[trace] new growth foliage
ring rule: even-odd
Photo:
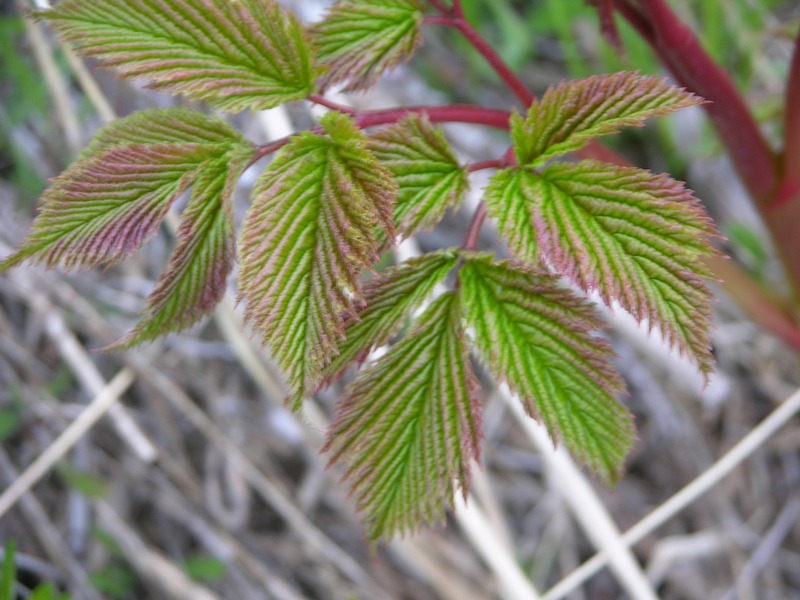
[[[513,257],[502,261],[469,247],[442,249],[363,278],[395,240],[435,227],[448,209],[459,205],[467,189],[469,166],[460,164],[441,130],[420,109],[389,111],[381,129],[361,131],[357,113],[330,111],[315,129],[288,138],[258,179],[240,235],[234,231],[231,201],[238,178],[262,153],[221,119],[183,108],[145,110],[101,129],[88,149],[47,190],[30,234],[0,266],[3,271],[26,260],[67,269],[113,265],[141,247],[156,231],[176,198],[189,193],[174,249],[146,304],[142,321],[112,348],[127,347],[191,326],[210,313],[222,297],[238,251],[239,295],[247,320],[286,375],[294,407],[384,345],[389,349],[347,387],[326,440],[332,463],[340,461],[373,540],[442,521],[455,493],[468,494],[471,459],[479,460],[481,424],[478,384],[470,356],[474,352],[496,381],[510,385],[530,415],[608,482],[618,479],[635,436],[631,415],[617,397],[624,389],[609,344],[596,334],[603,325],[586,294],[596,291],[605,303],[617,302],[709,373],[712,363],[709,348],[710,295],[703,260],[712,255],[713,226],[690,191],[666,175],[593,161],[558,162],[595,138],[698,103],[699,99],[658,78],[620,73],[557,85],[508,122],[514,159],[500,159],[483,199]],[[351,0],[336,2],[324,20],[304,30],[293,15],[273,0],[65,0],[39,15],[82,51],[120,74],[229,112],[263,109],[309,97],[334,84],[361,91],[409,56],[420,43],[426,8],[419,0]],[[470,114],[461,107],[453,121]]]

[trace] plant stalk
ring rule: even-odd
[[[800,33],[795,44],[787,89],[785,149],[781,157],[777,156],[762,134],[755,119],[727,73],[713,61],[689,28],[674,12],[665,0],[614,0],[614,6],[654,50],[679,83],[710,102],[704,108],[727,149],[735,167],[760,212],[773,238],[793,292],[794,303],[800,296],[800,237],[796,234],[800,220],[800,73]],[[781,310],[774,300],[759,298],[746,298],[742,292],[745,288],[734,282],[740,289],[732,294],[754,320],[759,321],[752,309],[768,300],[777,311]],[[788,326],[785,321],[777,329],[780,319],[769,319],[774,324],[768,328],[785,340],[784,332],[779,328]],[[791,326],[796,331],[797,323]]]
[[[364,111],[360,112],[346,106],[335,103],[320,96],[312,96],[309,100],[332,109],[352,115],[356,125],[360,128],[395,123],[409,114],[425,114],[433,123],[458,122],[482,125],[504,130],[508,130],[510,113],[502,110],[470,105],[415,106],[398,108]],[[249,164],[252,164],[287,145],[297,133],[257,147],[257,151]],[[309,131],[318,134],[324,133],[322,128],[318,127]]]
[[[467,20],[464,15],[460,3],[454,2],[453,8],[446,12],[440,17],[427,17],[426,22],[432,24],[439,24],[451,27],[460,32],[467,40],[485,59],[496,73],[526,108],[534,102],[535,96],[521,79],[505,62],[495,50]]]
[[[472,251],[476,250],[479,233],[486,216],[486,206],[485,201],[481,201],[478,205],[474,213],[463,242],[462,247],[463,249]]]
[[[784,125],[784,147],[781,159],[781,171],[782,177],[781,186],[774,200],[773,207],[777,207],[789,202],[800,202],[800,31],[798,31],[794,46],[787,84]]]
[[[678,17],[664,0],[643,0],[634,6],[629,0],[616,0],[616,6],[621,13],[653,48],[681,85],[709,101],[704,107],[727,149],[736,168],[754,200],[760,208],[766,206],[772,199],[778,184],[777,158],[759,129],[758,125],[739,92],[726,72],[715,64],[688,26]]]

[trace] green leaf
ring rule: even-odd
[[[543,164],[551,158],[579,150],[595,137],[617,133],[621,127],[642,125],[648,118],[665,115],[701,103],[701,99],[682,89],[669,84],[666,79],[655,76],[641,76],[634,72],[621,72],[608,75],[597,75],[583,79],[567,81],[548,89],[541,99],[533,102],[524,118],[515,112],[511,119],[511,134],[518,164],[531,166]]]
[[[25,415],[25,401],[18,386],[14,385],[9,385],[7,389],[12,402],[7,406],[0,408],[0,443],[7,441],[19,431]]]
[[[96,58],[125,77],[151,81],[151,87],[205,101],[221,110],[238,112],[247,109],[268,109],[289,101],[301,99],[312,93],[318,73],[312,64],[313,58],[298,20],[272,0],[63,0],[52,9],[38,13],[49,20],[64,40],[78,43],[81,54]]]
[[[29,596],[29,600],[71,600],[70,596],[66,594],[60,594],[52,583],[38,585]]]
[[[501,223],[501,230],[510,237],[514,230],[530,227],[534,230],[540,253],[561,273],[587,292],[597,290],[607,304],[617,301],[639,321],[659,330],[668,344],[688,354],[706,375],[712,370],[713,360],[710,349],[710,330],[712,295],[703,278],[712,277],[703,260],[715,253],[708,240],[715,235],[712,223],[697,201],[682,184],[666,175],[657,175],[643,170],[590,161],[575,164],[555,164],[540,173],[518,169],[514,177],[522,182],[508,200],[513,206],[506,209],[520,215],[531,213],[531,220]],[[520,247],[513,247],[520,257],[532,263],[537,258]],[[488,203],[490,212],[497,210],[493,203]]]
[[[349,317],[346,323],[346,338],[339,346],[339,353],[324,370],[324,376],[329,380],[341,375],[352,363],[365,359],[372,350],[385,344],[401,329],[410,315],[433,291],[435,286],[443,282],[448,273],[457,263],[458,255],[448,249],[423,255],[381,272],[379,276],[367,282],[363,290],[363,306],[356,314]]]
[[[181,218],[177,236],[177,244],[170,257],[167,267],[158,280],[147,300],[145,316],[127,336],[106,349],[126,348],[193,325],[212,312],[225,294],[227,277],[235,261],[235,236],[231,200],[237,181],[250,162],[253,151],[246,148],[239,148],[206,166],[194,184],[191,198]]]
[[[624,460],[634,440],[634,431],[631,414],[614,396],[625,388],[611,361],[613,354],[606,341],[591,334],[602,326],[592,306],[560,286],[556,277],[531,271],[505,262],[495,262],[490,256],[470,254],[459,274],[466,318],[474,333],[475,342],[495,378],[506,383],[519,395],[528,414],[542,420],[555,440],[561,439],[574,454],[609,481],[616,481],[621,474]]]
[[[108,487],[104,481],[74,467],[68,463],[63,463],[59,465],[57,470],[59,474],[71,488],[84,495],[90,498],[98,498],[107,496],[108,492]]]
[[[184,570],[190,578],[196,581],[212,582],[219,581],[225,576],[226,571],[226,567],[225,563],[218,559],[211,556],[197,554],[199,555],[188,556],[184,561],[183,566]]]
[[[394,68],[401,62],[409,59],[421,42],[421,27],[424,16],[422,3],[418,0],[346,0],[336,2],[329,11],[324,20],[311,28],[314,41],[318,48],[319,62],[331,69],[321,78],[321,85],[326,88],[336,83],[344,83],[344,91],[364,90],[372,86],[385,70]]]
[[[137,579],[136,575],[130,567],[125,564],[112,564],[89,574],[89,579],[93,588],[99,592],[115,600],[126,600],[135,588],[137,583]]]
[[[437,225],[447,209],[461,202],[468,188],[468,173],[460,165],[448,143],[441,128],[433,126],[426,116],[410,115],[393,125],[382,129],[370,137],[370,147],[383,165],[393,173],[399,186],[394,216],[398,236],[404,238],[411,237],[419,231],[431,229]]]
[[[243,142],[241,134],[222,119],[209,116],[199,111],[182,107],[169,107],[171,108],[145,109],[116,120],[102,128],[95,136],[88,147],[83,151],[79,160],[97,155],[113,147],[136,145],[156,145],[180,143],[189,143],[207,146],[212,150]]]
[[[457,486],[466,496],[470,482],[469,459],[479,459],[480,415],[475,393],[477,381],[472,371],[462,329],[458,295],[451,292],[440,296],[416,322],[413,332],[390,350],[357,378],[338,407],[323,450],[331,452],[331,464],[342,460],[347,466],[344,477],[349,481],[360,511],[367,515],[369,539],[413,532],[423,525],[443,522],[445,508],[451,507]]]
[[[303,395],[313,393],[319,383],[322,367],[336,354],[338,344],[344,333],[345,318],[362,298],[359,274],[378,260],[375,232],[380,223],[392,234],[391,217],[396,186],[391,176],[368,150],[366,138],[345,115],[331,111],[321,120],[327,136],[301,133],[282,149],[256,183],[253,202],[245,219],[240,245],[241,266],[240,297],[245,304],[245,320],[255,328],[287,376],[298,407]]]
[[[0,570],[0,600],[14,600],[15,596],[16,570],[16,556],[17,546],[14,541],[8,541],[5,546],[2,567]]]
[[[112,556],[120,561],[125,561],[125,554],[116,538],[111,533],[96,526],[91,527],[91,534],[102,547]]]
[[[533,205],[524,199],[531,197],[530,188],[536,180],[535,174],[529,170],[519,169],[501,169],[493,174],[485,190],[484,195],[488,214],[496,219],[498,228],[512,253],[526,260],[532,265],[536,265],[538,261],[537,233],[533,226]]]
[[[242,141],[241,135],[218,119],[183,110],[168,109],[138,113],[110,125],[101,131],[82,159],[75,163],[56,179],[42,197],[43,206],[29,234],[15,253],[0,263],[0,272],[27,259],[52,267],[60,265],[66,268],[108,266],[116,263],[140,248],[157,230],[172,203],[206,170],[234,148],[252,153],[253,149]],[[127,134],[132,134],[132,144],[125,141]]]

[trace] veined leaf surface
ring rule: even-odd
[[[511,119],[511,132],[518,165],[543,164],[551,158],[578,150],[595,137],[616,133],[621,127],[642,125],[648,118],[662,116],[701,103],[701,99],[682,89],[669,84],[666,79],[655,76],[642,76],[628,71],[607,75],[597,75],[583,79],[567,81],[547,90],[541,99],[533,102],[524,118],[516,112]]]
[[[252,148],[242,140],[241,135],[218,119],[183,110],[168,109],[135,114],[103,128],[84,156],[56,179],[40,199],[43,205],[30,233],[15,253],[0,263],[0,270],[14,266],[27,259],[52,267],[60,265],[68,269],[81,266],[90,267],[114,264],[135,251],[156,232],[170,206],[207,167],[234,148],[241,152],[253,152]],[[123,135],[134,129],[142,131],[128,143]],[[171,135],[156,133],[168,123],[172,128]],[[145,135],[149,123],[154,124],[150,136]],[[207,132],[201,136],[196,130],[204,126]]]
[[[299,22],[275,0],[62,0],[53,8],[41,13],[64,39],[78,43],[81,53],[98,59],[125,77],[149,80],[152,87],[206,101],[222,110],[267,109],[289,101],[303,98],[312,93],[318,72],[313,65],[313,58]]]
[[[441,128],[431,124],[426,116],[410,115],[397,123],[380,130],[370,137],[370,147],[382,164],[393,173],[399,186],[394,216],[398,237],[409,238],[419,231],[431,229],[436,226],[443,216],[447,208],[457,205],[462,199],[468,188],[468,176],[466,170],[461,167],[445,137]]]
[[[681,183],[665,175],[656,175],[643,170],[584,160],[579,164],[557,163],[540,172],[518,169],[513,179],[523,182],[506,196],[513,205],[508,211],[516,215],[532,214],[531,221],[508,220],[500,222],[504,232],[512,239],[515,229],[529,227],[534,231],[540,252],[560,272],[586,291],[597,290],[607,304],[617,301],[639,321],[648,321],[650,328],[658,328],[668,343],[693,358],[704,373],[712,371],[713,359],[710,350],[711,293],[703,279],[712,276],[702,260],[715,252],[708,240],[715,234],[711,221],[691,194]],[[512,248],[522,258],[532,263],[538,256],[528,254],[522,245]],[[487,205],[492,212],[497,210],[494,202]]]
[[[94,155],[115,146],[144,145],[156,145],[180,143],[189,143],[203,145],[215,149],[229,145],[233,142],[243,143],[242,135],[222,119],[209,116],[199,111],[183,107],[171,107],[142,110],[116,120],[103,127],[95,136],[88,147],[83,151],[79,160]]]
[[[480,414],[475,395],[477,380],[472,372],[462,329],[458,295],[449,292],[436,299],[417,321],[411,334],[393,347],[371,367],[359,375],[340,404],[327,438],[325,449],[331,452],[331,462],[344,461],[347,466],[344,477],[349,481],[359,508],[367,517],[370,540],[413,532],[424,524],[443,522],[445,508],[451,507],[457,485],[466,496],[470,481],[469,460],[479,458]]]
[[[383,72],[408,59],[421,43],[421,27],[423,19],[423,8],[420,0],[345,0],[334,3],[323,21],[315,25],[311,30],[318,49],[318,56],[320,63],[331,68],[320,80],[324,88],[337,83],[345,83],[344,91],[362,90],[371,87]]]
[[[365,358],[369,352],[384,344],[403,327],[410,314],[433,292],[435,286],[443,282],[448,273],[457,264],[458,256],[454,251],[442,250],[411,259],[384,271],[363,286],[363,307],[354,315],[349,316],[346,323],[345,339],[339,346],[339,353],[325,369],[325,378],[335,378],[353,363]]]
[[[375,230],[380,224],[392,233],[391,215],[396,186],[391,176],[368,150],[366,137],[343,114],[330,112],[321,120],[327,136],[302,133],[281,150],[259,179],[254,190],[255,198],[245,220],[240,247],[241,265],[240,296],[244,303],[246,320],[255,328],[284,371],[295,394],[294,405],[298,406],[304,394],[313,393],[320,378],[322,366],[331,360],[344,333],[344,320],[362,298],[359,272],[378,260]]]
[[[557,277],[534,273],[528,269],[492,260],[490,256],[470,254],[459,273],[466,317],[474,333],[475,342],[495,378],[508,384],[519,396],[529,414],[542,420],[555,440],[561,439],[574,454],[609,481],[615,481],[621,473],[625,457],[633,442],[634,432],[631,414],[614,396],[625,388],[611,361],[613,354],[608,344],[591,333],[603,326],[592,306],[558,285]]]
[[[193,325],[212,312],[225,293],[227,277],[235,261],[235,236],[232,213],[231,198],[239,178],[250,162],[252,151],[239,148],[207,165],[194,183],[190,200],[182,215],[179,227],[177,244],[169,259],[167,268],[158,280],[147,301],[145,316],[127,336],[108,348],[126,348]]]
[[[538,256],[537,233],[533,226],[533,204],[524,200],[532,195],[529,189],[536,179],[531,171],[524,169],[501,169],[494,173],[485,189],[484,198],[488,214],[497,220],[498,228],[510,250],[518,257],[523,258],[533,266],[537,264]]]

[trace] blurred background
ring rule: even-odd
[[[213,317],[190,330],[138,349],[108,354],[94,351],[131,330],[175,240],[168,227],[123,265],[104,271],[68,273],[25,267],[0,276],[0,491],[8,488],[110,382],[123,392],[122,400],[0,517],[0,544],[7,569],[16,564],[18,597],[92,599],[449,599],[534,598],[559,583],[596,552],[598,542],[577,513],[573,493],[499,395],[483,388],[485,443],[473,494],[479,519],[451,518],[445,528],[379,546],[372,555],[337,469],[328,470],[318,451],[338,390],[321,393],[302,416],[286,411],[281,376],[239,323],[233,292]],[[800,387],[800,364],[792,350],[751,323],[721,291],[715,313],[714,347],[719,367],[708,386],[682,358],[669,354],[622,315],[609,313],[609,335],[630,393],[624,400],[636,415],[640,439],[628,461],[628,473],[613,490],[586,475],[604,510],[624,532],[703,473]],[[667,599],[741,598],[786,600],[800,597],[800,421],[787,418],[773,435],[764,436],[742,464],[630,546],[653,591]],[[0,257],[22,239],[34,216],[36,200],[50,179],[62,171],[107,120],[147,107],[172,105],[182,100],[116,78],[62,46],[43,25],[25,21],[16,2],[0,0]],[[661,68],[644,43],[620,21],[625,53],[620,56],[601,38],[596,11],[580,0],[463,0],[466,15],[538,94],[562,79],[627,69],[660,74]],[[785,288],[772,247],[701,108],[608,139],[610,144],[638,166],[671,173],[694,188],[726,237],[722,248],[758,280],[778,291]],[[771,139],[779,139],[785,76],[800,17],[797,0],[674,0],[670,3],[700,36],[712,57],[728,68]],[[430,25],[421,51],[367,94],[335,98],[358,108],[460,102],[507,108],[515,103],[483,61],[455,32]],[[252,142],[263,143],[313,125],[314,112],[303,102],[263,113],[238,115],[231,120]],[[397,255],[458,244],[488,176],[476,173],[466,205]],[[463,161],[495,159],[508,148],[507,136],[475,126],[451,125],[445,130]],[[619,572],[603,567],[586,579],[547,594],[546,598],[597,599],[629,597]],[[329,1],[299,0],[286,3],[306,21],[319,19]],[[245,173],[238,191],[238,218],[246,211],[249,190],[264,161]],[[504,253],[490,224],[484,227],[479,248]]]

